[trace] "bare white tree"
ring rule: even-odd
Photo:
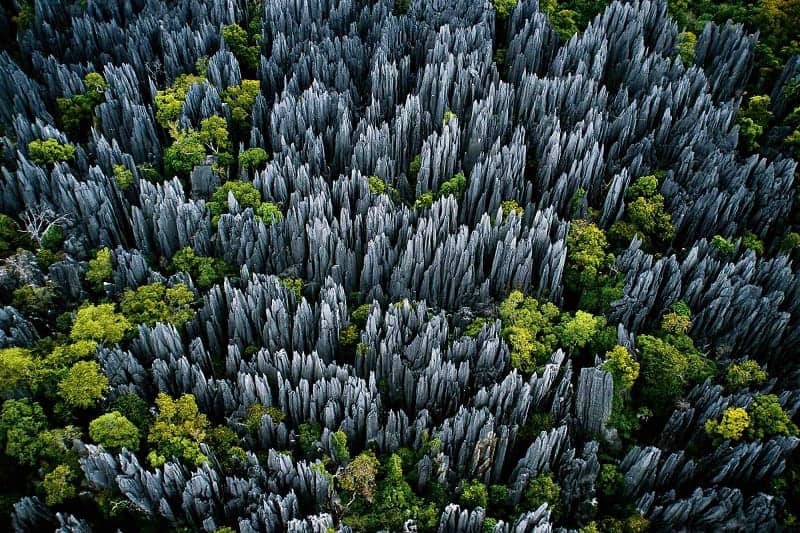
[[[42,205],[27,208],[20,217],[24,225],[22,232],[27,234],[35,241],[38,246],[41,246],[41,240],[54,225],[67,224],[71,222],[71,216],[67,214],[58,214],[50,208]]]

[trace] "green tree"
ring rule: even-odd
[[[175,271],[182,271],[190,274],[201,289],[206,289],[220,282],[228,275],[234,274],[236,270],[225,262],[223,259],[196,255],[193,249],[188,246],[176,252],[172,259],[172,266]]]
[[[256,217],[266,225],[270,225],[274,222],[279,221],[283,219],[283,215],[279,208],[275,204],[268,202],[262,202],[256,210]]]
[[[113,168],[113,172],[116,185],[120,190],[125,191],[131,187],[133,183],[133,172],[124,165],[115,165]]]
[[[617,345],[613,349],[606,353],[607,360],[603,365],[603,369],[609,372],[612,376],[616,390],[626,390],[632,387],[639,375],[640,366],[639,364],[625,347]]]
[[[567,348],[571,351],[576,349],[583,348],[591,341],[606,324],[605,318],[592,315],[584,311],[578,310],[574,316],[567,314],[561,315],[561,323],[556,331],[561,345]]]
[[[350,455],[347,443],[347,436],[342,430],[338,430],[331,436],[331,449],[334,460],[339,464],[345,464],[350,460]]]
[[[231,121],[235,130],[240,132],[249,131],[252,112],[257,96],[261,93],[259,80],[242,80],[241,84],[236,86],[230,86],[223,92],[222,97],[223,101],[229,106],[231,113]],[[266,162],[266,158],[262,162]]]
[[[511,365],[525,373],[531,373],[551,356],[558,341],[556,323],[560,315],[558,308],[551,303],[547,302],[540,304],[537,300],[525,296],[519,291],[513,291],[500,306],[499,313],[503,326],[501,333],[511,347]]]
[[[724,411],[720,420],[708,419],[704,426],[707,433],[716,444],[725,440],[738,440],[743,436],[745,431],[750,424],[750,418],[746,410],[740,407],[729,407]]]
[[[112,409],[119,412],[123,416],[135,425],[139,431],[139,435],[144,435],[148,434],[152,419],[149,409],[148,403],[138,395],[134,393],[117,395],[112,404]]]
[[[715,235],[712,239],[710,244],[716,251],[719,255],[724,256],[730,256],[734,254],[735,247],[734,243],[720,235]]]
[[[781,406],[778,397],[772,394],[757,395],[748,409],[750,420],[750,424],[747,428],[747,436],[752,439],[763,439],[778,435],[798,435],[798,429]]]
[[[441,197],[452,195],[457,199],[462,196],[466,188],[466,178],[463,173],[459,172],[450,179],[442,183],[438,192],[438,196]]]
[[[575,220],[571,222],[567,240],[567,261],[565,267],[565,285],[567,289],[576,294],[580,294],[582,290],[596,286],[601,275],[605,274],[613,264],[614,256],[607,252],[608,244],[604,232],[594,224],[585,220]]]
[[[4,444],[6,454],[23,464],[34,466],[42,450],[42,444],[36,437],[47,428],[46,418],[43,410],[39,404],[28,399],[11,399],[5,401],[0,412],[0,443]]]
[[[255,169],[262,168],[269,159],[267,152],[262,148],[258,147],[254,147],[243,151],[239,154],[239,158],[238,160],[241,167],[248,169]]]
[[[201,125],[198,138],[205,147],[209,153],[213,154],[217,159],[218,166],[226,166],[231,164],[233,160],[231,153],[231,146],[230,137],[225,119],[215,115],[201,121]]]
[[[690,317],[679,313],[672,312],[670,313],[666,313],[662,318],[661,328],[669,333],[684,334],[691,328],[691,321]]]
[[[250,183],[241,181],[228,181],[216,189],[209,200],[206,204],[210,211],[212,216],[212,224],[216,225],[221,215],[228,212],[228,197],[231,193],[242,209],[251,208],[256,211],[261,205],[261,192]]]
[[[609,463],[601,464],[601,469],[597,479],[596,485],[599,492],[603,495],[611,497],[619,495],[624,487],[624,477],[617,466]]]
[[[56,468],[45,476],[42,485],[46,495],[46,503],[51,506],[60,504],[67,500],[74,498],[76,494],[76,489],[72,482],[75,475],[69,466],[63,464],[55,467]]]
[[[51,138],[44,140],[35,140],[30,142],[28,146],[28,155],[30,160],[37,165],[46,165],[73,160],[75,153],[75,148],[67,144],[62,144],[56,139]]]
[[[120,308],[122,312],[132,323],[152,326],[159,322],[173,324],[178,328],[194,317],[194,311],[191,306],[194,301],[194,294],[185,284],[177,284],[173,287],[165,287],[160,281],[151,284],[138,287],[135,291],[129,290],[125,292],[120,302]]]
[[[104,414],[91,421],[89,425],[89,435],[94,441],[109,450],[118,450],[124,448],[134,452],[138,449],[140,436],[137,427],[117,410]]]
[[[24,247],[28,243],[24,234],[19,231],[19,227],[15,221],[10,217],[4,214],[0,213],[0,258],[8,256],[19,247]]]
[[[28,284],[14,290],[12,297],[12,304],[18,309],[28,314],[42,317],[47,315],[52,311],[54,302],[56,298],[55,290],[51,284],[47,284],[43,286],[37,286]]]
[[[374,499],[376,488],[376,477],[380,463],[372,452],[365,452],[360,454],[348,463],[346,467],[339,471],[336,476],[338,487],[352,494],[351,500],[345,506],[350,507],[357,497],[363,498],[367,503],[372,503]]]
[[[200,413],[193,395],[185,394],[174,400],[165,394],[161,393],[156,397],[156,405],[158,413],[150,429],[148,436],[148,442],[153,448],[147,458],[153,466],[159,466],[174,456],[187,461],[191,464],[199,465],[208,460],[200,451],[199,443],[204,442],[210,425],[206,416]]]
[[[188,175],[195,166],[203,164],[206,157],[206,150],[199,134],[191,129],[186,131],[176,131],[174,135],[175,139],[174,143],[165,149],[163,157],[165,172],[169,175]]]
[[[734,390],[754,386],[760,386],[767,380],[767,373],[761,369],[757,362],[753,360],[745,360],[744,362],[731,364],[726,371],[726,384],[729,389]]]
[[[553,479],[551,474],[547,473],[543,473],[534,478],[530,479],[523,493],[522,500],[522,509],[528,511],[535,510],[546,502],[556,517],[560,511],[560,502],[561,490],[559,486]]]
[[[426,210],[431,208],[434,200],[433,197],[433,193],[428,192],[420,195],[416,199],[414,207],[421,210]]]
[[[759,239],[754,233],[750,231],[746,231],[741,238],[741,243],[744,249],[753,250],[757,256],[762,256],[764,253],[764,242]]]
[[[99,304],[86,306],[78,310],[69,336],[74,340],[90,340],[111,345],[120,342],[124,336],[132,327],[129,321],[121,314],[114,312],[114,304]]]
[[[176,79],[171,87],[157,92],[155,97],[156,111],[156,119],[163,128],[169,129],[174,122],[176,122],[180,115],[188,92],[192,85],[202,83],[206,80],[202,77],[189,74],[182,74]]]
[[[260,59],[260,53],[258,47],[249,45],[249,36],[245,30],[237,24],[234,24],[223,27],[222,34],[226,44],[242,65],[254,72],[258,68]]]
[[[685,392],[689,384],[704,379],[709,375],[710,365],[707,359],[691,351],[683,352],[672,344],[662,339],[646,335],[640,335],[637,339],[637,346],[641,356],[641,373],[643,380],[640,393],[645,403],[658,413],[663,413]]]
[[[693,65],[695,57],[695,51],[697,40],[696,35],[690,31],[686,31],[679,34],[680,41],[677,47],[678,54],[681,59],[684,66],[689,67]]]
[[[517,0],[493,0],[493,2],[497,16],[502,19],[508,19],[515,6],[517,5]]]
[[[0,350],[0,395],[7,397],[12,396],[21,389],[28,386],[32,381],[36,371],[36,363],[30,351],[24,348],[14,347]]]
[[[98,363],[94,361],[79,361],[72,366],[58,386],[59,393],[63,400],[70,406],[81,408],[89,408],[108,391],[109,383]]]
[[[112,257],[111,249],[106,248],[99,249],[94,258],[89,261],[85,277],[95,290],[101,290],[105,282],[111,281],[113,272]]]
[[[476,479],[462,482],[460,501],[462,505],[468,508],[473,508],[480,507],[486,509],[488,502],[488,491],[486,485]]]

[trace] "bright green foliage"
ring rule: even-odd
[[[216,156],[218,164],[223,166],[230,165],[232,162],[230,137],[225,119],[215,115],[201,121],[201,125],[199,133],[199,139],[211,154]]]
[[[62,367],[66,368],[78,361],[88,359],[94,356],[97,348],[97,343],[89,340],[81,340],[71,344],[55,346],[51,352],[46,357],[44,363],[49,366],[54,367]]]
[[[175,132],[175,142],[164,150],[163,160],[165,172],[169,175],[186,175],[190,173],[195,166],[203,164],[206,157],[206,150],[198,134],[192,130]]]
[[[354,346],[359,340],[359,329],[355,324],[351,324],[340,331],[338,341],[341,346]]]
[[[453,119],[457,119],[457,115],[455,113],[448,109],[449,110],[446,110],[443,116],[443,124],[446,125]]]
[[[647,175],[639,178],[627,189],[626,194],[627,198],[634,199],[641,197],[649,198],[656,194],[659,186],[658,178],[654,175]]]
[[[679,34],[680,41],[677,47],[677,52],[681,59],[684,66],[689,67],[694,63],[695,55],[695,49],[697,41],[697,36],[692,31],[686,31]]]
[[[424,506],[422,501],[417,497],[403,476],[402,461],[399,455],[393,453],[385,462],[385,477],[379,485],[379,489],[375,499],[374,514],[376,529],[398,530],[407,519],[416,517],[422,528],[432,517],[433,523],[438,522],[438,513],[432,513],[437,516],[429,517],[433,508]]]
[[[555,323],[560,314],[558,308],[550,302],[541,303],[530,297],[525,297],[520,291],[513,291],[500,307],[499,314],[503,324],[502,335],[511,346],[511,365],[525,373],[531,373],[551,356],[557,342]]]
[[[266,226],[283,219],[283,215],[278,206],[270,202],[263,202],[256,210],[256,218],[262,221]]]
[[[134,291],[130,290],[126,291],[121,299],[120,306],[121,311],[132,323],[153,326],[156,322],[170,323],[180,327],[194,316],[194,310],[190,307],[194,301],[194,294],[185,284],[178,284],[173,287],[165,287],[161,282],[156,282],[149,285],[141,286]]]
[[[479,316],[474,319],[465,329],[463,334],[466,336],[477,337],[483,329],[490,321],[488,318]]]
[[[205,441],[210,424],[206,416],[200,413],[193,395],[185,394],[175,400],[160,392],[155,401],[158,413],[149,431],[148,441],[154,448],[147,457],[154,467],[162,464],[173,456],[186,460],[190,464],[200,465],[208,459],[200,452],[199,443]]]
[[[624,477],[617,466],[609,463],[601,464],[601,469],[596,482],[597,488],[600,493],[606,496],[615,496],[621,493],[624,485]]]
[[[280,278],[280,283],[288,290],[294,293],[297,300],[299,301],[302,295],[301,294],[303,286],[303,280],[300,278]]]
[[[459,172],[450,179],[441,184],[438,195],[440,197],[451,195],[458,199],[462,196],[466,188],[466,178],[463,173]]]
[[[86,88],[86,94],[76,94],[68,98],[57,98],[56,102],[59,111],[58,116],[60,125],[63,130],[73,135],[84,135],[92,124],[94,108],[104,100],[104,93],[108,86],[101,73],[91,72],[84,77],[84,84]]]
[[[486,485],[477,480],[471,480],[463,482],[460,498],[460,501],[463,506],[467,508],[473,508],[480,507],[486,509],[488,501],[488,491]]]
[[[739,440],[743,435],[750,424],[750,418],[746,410],[740,407],[729,407],[724,411],[720,420],[708,419],[705,424],[705,429],[707,433],[712,439],[716,443],[726,440]]]
[[[366,324],[371,308],[370,304],[363,304],[352,311],[351,316],[351,323],[355,325],[359,328],[363,328]]]
[[[557,515],[560,507],[560,487],[553,479],[551,475],[547,473],[543,473],[534,478],[530,479],[523,493],[521,505],[523,510],[528,511],[533,511],[546,502],[554,514]]]
[[[51,311],[56,295],[52,285],[37,286],[28,284],[14,290],[12,297],[12,305],[18,309],[26,313],[39,316],[45,316]]]
[[[549,13],[549,18],[550,22],[562,41],[567,41],[575,34],[579,32],[576,20],[577,14],[574,10],[563,9]]]
[[[354,499],[357,495],[369,503],[373,503],[376,487],[376,477],[380,463],[372,452],[364,452],[355,457],[336,477],[338,486],[341,489],[351,493]]]
[[[509,200],[501,202],[501,208],[504,214],[504,220],[512,213],[510,212],[515,212],[518,218],[522,218],[525,212],[524,208],[520,206],[516,200]]]
[[[512,11],[517,4],[517,0],[493,0],[493,2],[497,16],[502,19],[508,19]]]
[[[671,217],[664,207],[664,199],[662,195],[656,194],[649,198],[639,197],[628,205],[626,212],[630,221],[636,228],[647,236],[654,239],[666,242],[672,239],[674,235],[674,229],[671,223]]]
[[[658,412],[663,412],[669,408],[675,400],[683,394],[690,383],[705,379],[711,371],[710,362],[701,355],[688,350],[683,352],[671,343],[659,338],[641,334],[637,339],[637,344],[641,357],[641,373],[643,380],[641,391],[641,395],[646,404]]]
[[[106,413],[91,421],[89,425],[89,435],[95,442],[101,445],[108,450],[118,450],[125,448],[131,451],[135,451],[138,449],[140,436],[137,428],[134,424],[118,411],[114,411]]]
[[[609,372],[612,376],[616,390],[626,390],[631,388],[639,375],[640,366],[639,364],[625,347],[617,345],[606,354],[607,361],[603,365],[603,369]]]
[[[735,248],[734,243],[727,239],[719,235],[715,235],[712,239],[710,244],[716,251],[719,255],[724,256],[728,256],[733,255]]]
[[[220,258],[201,256],[196,255],[193,249],[187,246],[175,253],[172,259],[172,266],[177,271],[182,271],[190,274],[197,284],[200,289],[206,289],[223,280],[225,276],[235,273],[235,269],[226,263]]]
[[[228,212],[228,194],[232,194],[242,209],[251,208],[255,210],[261,205],[261,192],[248,182],[238,181],[228,181],[215,190],[210,199],[206,204],[212,215],[212,224],[216,225],[221,215]]]
[[[781,406],[778,397],[773,394],[765,394],[763,395],[758,395],[748,409],[750,420],[750,424],[747,430],[747,436],[752,439],[763,439],[778,435],[798,435],[798,429]]]
[[[754,233],[750,231],[746,231],[741,238],[741,242],[744,249],[753,250],[757,256],[762,256],[764,253],[764,243]]]
[[[771,105],[770,97],[765,95],[754,95],[748,100],[747,105],[740,110],[737,116],[737,122],[740,128],[740,133],[748,150],[757,150],[760,146],[758,141],[769,124],[772,114],[769,109]]]
[[[262,148],[258,147],[254,147],[240,152],[238,160],[241,167],[248,169],[255,169],[262,168],[269,159],[267,152]]]
[[[42,431],[38,435],[36,439],[36,445],[39,451],[39,460],[44,463],[44,467],[75,458],[72,453],[73,441],[83,437],[83,433],[81,429],[72,425],[67,425],[66,427]]]
[[[63,464],[58,466],[52,471],[45,476],[42,485],[46,495],[46,503],[51,506],[59,504],[76,496],[76,490],[72,482],[75,476],[74,472],[66,465]]]
[[[51,138],[44,140],[35,140],[30,142],[28,146],[28,155],[30,160],[37,165],[46,165],[73,160],[75,153],[75,148],[67,144],[62,144],[56,139]]]
[[[249,45],[249,36],[243,28],[237,24],[234,24],[223,27],[222,32],[225,42],[230,50],[236,57],[242,65],[253,71],[258,68],[260,59],[260,53],[258,47]]]
[[[578,310],[573,317],[568,314],[561,315],[561,322],[556,331],[561,345],[571,351],[576,349],[585,347],[600,330],[605,326],[606,322],[605,318],[593,315],[584,311]]]
[[[301,449],[307,456],[312,454],[315,450],[315,442],[319,441],[321,434],[321,428],[318,423],[314,422],[315,423],[301,423],[298,428],[298,442]]]
[[[263,416],[269,415],[272,421],[273,425],[277,426],[286,418],[286,414],[275,406],[264,406],[259,403],[253,403],[247,410],[245,417],[245,426],[251,433],[255,433],[260,429]]]
[[[369,191],[373,194],[383,194],[386,190],[386,183],[377,176],[372,176],[368,178],[368,185]]]
[[[679,314],[688,318],[691,318],[692,314],[689,305],[683,300],[679,300],[670,305],[670,310],[675,313]]]
[[[342,430],[338,430],[331,436],[331,450],[333,455],[333,459],[339,464],[345,464],[350,460],[350,455],[347,443],[347,436]]]
[[[567,237],[567,261],[565,267],[565,285],[569,291],[577,294],[596,288],[607,280],[607,274],[613,265],[614,259],[613,254],[607,252],[608,244],[604,232],[594,224],[585,220],[573,220],[570,225],[570,230]]]
[[[665,314],[662,318],[661,328],[669,333],[682,334],[687,333],[691,326],[691,320],[688,316],[673,312]]]
[[[23,348],[13,347],[0,350],[0,395],[5,396],[12,396],[15,392],[29,384],[32,380],[36,370],[36,364],[30,350]]]
[[[79,361],[72,366],[65,377],[58,385],[59,394],[66,404],[74,407],[85,408],[93,406],[109,389],[109,383],[99,364],[94,361]]]
[[[130,323],[124,315],[114,312],[114,304],[99,304],[86,306],[78,310],[69,336],[74,340],[91,340],[109,345],[115,344],[121,341],[124,336],[132,327]]]
[[[728,388],[734,390],[752,386],[760,386],[767,380],[767,373],[761,369],[757,362],[753,360],[745,360],[744,362],[731,364],[726,371],[726,384]]]
[[[188,74],[181,74],[175,81],[171,87],[157,92],[155,99],[156,109],[156,119],[163,128],[168,129],[179,117],[183,107],[187,93],[193,84],[202,83],[206,79],[199,76]]]
[[[260,80],[242,80],[240,85],[228,87],[222,94],[222,99],[229,107],[231,111],[231,120],[233,125],[239,130],[244,130],[249,128],[251,114],[256,98],[260,93]],[[263,162],[267,162],[265,158]]]
[[[6,454],[23,464],[31,465],[35,464],[42,450],[42,443],[36,438],[42,431],[46,430],[47,425],[44,412],[39,404],[26,399],[16,400],[12,399],[4,402],[0,414],[0,443],[4,443]]]
[[[113,272],[111,249],[103,248],[97,251],[94,259],[89,260],[86,275],[86,280],[97,290],[102,289],[103,283],[111,281]]]
[[[433,193],[429,192],[422,194],[418,196],[415,202],[415,208],[422,210],[431,209],[433,202]]]
[[[115,165],[113,168],[114,178],[118,188],[123,191],[128,190],[132,186],[133,182],[133,172],[124,165]]]

